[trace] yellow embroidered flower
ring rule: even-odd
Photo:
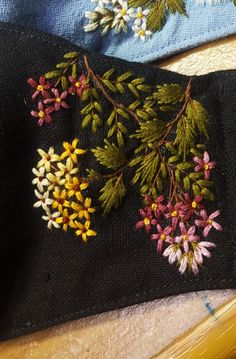
[[[66,161],[66,165],[65,165],[62,163],[61,162],[57,163],[57,165],[59,169],[60,170],[56,172],[55,175],[59,177],[65,177],[68,182],[71,178],[71,175],[73,175],[77,173],[79,169],[78,168],[74,168],[74,165],[70,158],[69,157]]]
[[[54,153],[54,148],[52,147],[50,147],[48,152],[43,151],[42,149],[38,149],[38,151],[39,155],[43,158],[38,162],[37,166],[38,168],[44,166],[47,172],[49,172],[51,168],[51,163],[54,162],[55,162],[60,160],[60,156]]]
[[[68,197],[71,197],[75,195],[79,201],[83,202],[84,199],[81,193],[81,192],[89,186],[89,183],[87,182],[82,182],[80,183],[79,179],[77,177],[73,177],[69,183],[68,181],[65,185],[66,189],[68,189]]]
[[[67,142],[63,142],[63,147],[64,147],[66,151],[62,153],[61,158],[62,160],[67,157],[69,157],[72,161],[72,162],[76,164],[78,161],[77,156],[80,155],[84,154],[87,151],[82,149],[76,148],[77,144],[79,141],[79,139],[74,139],[72,143],[73,144],[71,144]]]
[[[86,198],[84,202],[85,203],[80,204],[73,202],[72,201],[71,207],[78,213],[78,217],[80,218],[84,218],[83,217],[88,220],[90,219],[90,213],[94,213],[96,210],[95,208],[91,208],[91,198]]]
[[[78,215],[74,213],[70,215],[68,214],[68,210],[66,207],[64,210],[63,208],[62,216],[57,218],[56,221],[58,224],[62,224],[63,226],[63,230],[67,232],[68,226],[72,227],[74,226],[73,221],[77,216]]]
[[[59,186],[63,186],[65,183],[65,179],[55,175],[52,173],[48,173],[47,176],[46,176],[49,183],[48,190],[51,191],[57,187]]]
[[[85,224],[83,224],[79,222],[75,221],[73,225],[73,228],[78,229],[75,232],[76,235],[78,236],[82,236],[82,240],[85,242],[86,242],[88,238],[86,237],[95,236],[98,234],[95,231],[90,229],[90,225],[91,223],[90,221],[86,221]]]
[[[61,192],[59,188],[56,188],[54,192],[53,191],[54,200],[52,206],[53,209],[58,208],[59,212],[62,213],[63,209],[63,207],[70,207],[70,205],[69,201],[66,200],[67,196],[67,193],[65,189],[64,188]]]

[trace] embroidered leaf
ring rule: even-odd
[[[164,133],[166,129],[166,125],[165,122],[155,119],[157,120],[149,121],[145,122],[140,125],[139,129],[137,129],[136,134],[132,135],[131,138],[135,138],[140,139],[142,143],[146,143],[146,144],[155,142],[155,141],[159,140]]]
[[[185,1],[183,0],[165,0],[166,2],[166,4],[171,13],[175,14],[177,12],[181,14],[186,15],[185,6]]]
[[[149,14],[148,15],[148,26],[151,31],[154,32],[159,31],[162,26],[165,20],[166,11],[166,7],[164,1],[162,0],[156,0],[155,4],[153,6],[150,10]]]
[[[139,7],[139,6],[143,7],[147,7],[152,4],[153,0],[128,0],[129,7],[130,6],[135,7]]]
[[[104,148],[97,147],[97,148],[92,150],[92,151],[99,162],[104,166],[111,169],[118,169],[125,165],[127,162],[124,152],[118,147],[114,144],[109,142],[108,140],[104,140],[105,145]]]
[[[102,203],[102,207],[104,210],[104,215],[106,215],[110,212],[112,208],[118,208],[118,207],[125,196],[126,194],[126,189],[124,183],[122,174],[120,175],[112,178],[108,180],[104,186],[100,191],[101,195],[100,195],[99,199]]]
[[[179,102],[182,102],[184,98],[184,91],[182,87],[180,85],[176,84],[165,84],[161,86],[157,86],[158,91],[155,94],[154,92],[154,96],[159,104],[170,104],[174,105]],[[168,110],[170,109],[172,108],[168,108]]]
[[[178,123],[176,131],[176,137],[174,143],[174,144],[178,146],[178,154],[183,156],[184,161],[185,161],[188,154],[189,154],[190,150],[194,145],[195,138],[195,134],[194,129],[191,122],[188,117],[182,116]]]
[[[68,52],[70,53],[66,53],[64,56],[65,59],[73,59],[77,57],[78,57],[79,53],[77,52]]]
[[[204,134],[207,138],[207,132],[206,128],[208,121],[208,114],[201,104],[201,103],[196,100],[190,100],[187,106],[186,110],[186,114],[192,123],[194,130],[198,130],[201,134]]]
[[[107,79],[108,80],[114,72],[115,71],[113,67],[112,69],[109,70],[105,73],[104,73],[102,77],[104,78],[102,79]]]
[[[117,81],[120,82],[122,82],[126,80],[132,76],[133,74],[133,72],[131,71],[129,71],[123,74],[118,77],[117,76]]]
[[[98,181],[102,180],[103,177],[102,176],[99,172],[94,170],[95,169],[86,169],[88,176],[87,174],[87,179],[92,182],[93,181]]]
[[[61,71],[57,70],[49,72],[44,75],[46,79],[53,79],[61,75]]]

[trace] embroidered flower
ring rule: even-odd
[[[207,237],[212,227],[219,231],[223,231],[223,229],[220,224],[219,224],[213,220],[215,218],[219,216],[220,215],[220,211],[218,210],[214,212],[209,216],[208,216],[206,211],[204,210],[203,209],[200,213],[202,219],[194,221],[197,226],[204,227],[203,233],[204,237]]]
[[[73,221],[77,216],[77,214],[73,213],[69,215],[68,210],[66,207],[62,212],[62,216],[56,218],[56,222],[63,225],[63,230],[66,232],[68,230],[68,226],[73,227]]]
[[[59,156],[56,154],[54,154],[54,148],[52,147],[50,147],[48,152],[43,151],[42,149],[38,149],[38,152],[41,157],[42,157],[40,161],[38,162],[37,167],[45,167],[46,171],[49,172],[51,168],[51,165],[52,163],[60,160],[60,156]]]
[[[119,4],[115,9],[114,7],[114,12],[117,14],[115,20],[115,21],[118,20],[122,19],[123,20],[126,22],[129,22],[131,19],[133,12],[134,14],[135,9],[133,8],[128,8],[128,2],[123,0],[118,0],[118,4]]]
[[[91,198],[86,198],[83,204],[79,204],[74,202],[72,202],[71,206],[75,211],[80,219],[84,218],[88,220],[90,219],[90,214],[95,212],[96,210],[96,209],[91,207]]]
[[[78,138],[73,140],[72,144],[71,144],[67,142],[63,142],[63,146],[66,151],[62,153],[61,158],[62,160],[67,157],[69,157],[72,161],[72,162],[76,164],[78,161],[77,156],[86,153],[86,150],[81,149],[77,148],[77,145],[79,141],[79,139]]]
[[[40,200],[33,204],[33,206],[36,208],[42,207],[46,212],[49,210],[48,207],[49,206],[53,203],[53,200],[49,198],[49,192],[47,191],[43,193],[39,193],[36,189],[34,192],[36,197]]]
[[[40,167],[39,169],[33,168],[32,171],[36,177],[33,179],[32,184],[36,185],[40,192],[44,192],[44,187],[48,186],[49,182],[48,181],[45,177],[45,167]]]
[[[167,218],[170,218],[172,221],[172,228],[175,229],[176,229],[177,224],[180,219],[184,217],[185,213],[183,209],[183,205],[182,202],[177,202],[174,206],[170,204],[168,204],[168,213],[165,214],[166,219]]]
[[[163,248],[163,242],[172,243],[173,241],[172,237],[170,235],[171,231],[172,233],[172,229],[170,226],[166,227],[163,230],[162,228],[158,223],[156,227],[158,231],[158,234],[152,234],[151,239],[154,240],[158,240],[157,245],[157,250],[160,254],[162,252]]]
[[[134,37],[140,38],[143,41],[147,40],[145,39],[151,36],[152,34],[153,33],[149,30],[147,30],[147,26],[146,22],[143,22],[142,25],[138,26],[136,25],[135,24],[132,28],[134,32]]]
[[[202,264],[203,262],[203,256],[210,258],[211,256],[211,254],[207,248],[213,248],[217,246],[213,243],[208,241],[202,241],[197,243],[196,243],[193,245],[194,249],[194,257],[195,261],[199,264]]]
[[[188,193],[184,193],[184,201],[185,199],[182,209],[187,212],[186,213],[184,217],[184,221],[188,221],[197,210],[200,210],[204,208],[204,207],[201,203],[203,199],[204,198],[200,195],[196,196],[193,198],[192,199]]]
[[[131,16],[135,18],[134,25],[139,26],[144,22],[147,22],[147,15],[149,14],[150,10],[148,9],[143,10],[142,7],[138,7],[137,9]]]
[[[140,221],[136,223],[136,228],[138,229],[142,227],[146,227],[145,228],[148,233],[151,229],[151,226],[157,224],[157,222],[152,216],[149,212],[142,209],[140,209],[139,213],[143,219]]]
[[[51,87],[52,86],[50,82],[46,80],[44,76],[41,76],[39,79],[39,80],[37,83],[34,79],[30,78],[28,79],[28,83],[35,91],[32,96],[32,99],[35,100],[37,96],[41,93],[44,96]]]
[[[77,221],[74,221],[73,228],[77,229],[76,230],[75,232],[77,236],[82,236],[82,240],[85,242],[87,242],[88,238],[87,237],[95,236],[98,234],[95,231],[90,229],[91,222],[88,220],[84,223],[86,224],[83,224]]]
[[[182,256],[182,251],[180,250],[180,246],[176,244],[171,244],[164,250],[163,255],[165,257],[169,257],[168,260],[170,264],[172,264],[177,260],[179,262]]]
[[[57,166],[59,170],[55,172],[55,175],[59,177],[65,177],[66,180],[69,181],[71,180],[71,176],[75,175],[79,170],[78,168],[74,168],[74,165],[70,158],[67,158],[65,166],[62,162],[59,162],[58,161]]]
[[[56,209],[57,207],[60,213],[64,212],[63,211],[63,207],[70,207],[70,202],[66,200],[67,198],[67,193],[65,189],[61,190],[57,188],[55,188],[55,191],[53,193],[54,200],[52,204],[52,208]]]
[[[67,97],[67,91],[65,91],[60,94],[59,93],[58,89],[54,88],[50,90],[53,93],[54,97],[52,97],[47,93],[44,94],[45,99],[46,98],[43,102],[45,103],[43,104],[54,104],[52,107],[53,110],[58,111],[59,111],[61,107],[65,108],[69,108],[69,105],[64,101]]]
[[[80,98],[82,95],[84,90],[88,88],[89,88],[89,81],[83,73],[79,78],[80,79],[77,79],[71,76],[69,76],[69,81],[70,81],[72,85],[68,90],[68,92],[72,94],[77,94]]]
[[[197,156],[193,158],[194,162],[198,164],[195,168],[196,173],[197,172],[201,170],[204,170],[204,175],[206,180],[209,180],[210,178],[210,170],[215,168],[216,164],[214,161],[210,161],[209,155],[207,151],[205,151],[202,159],[198,157]]]
[[[81,193],[81,191],[85,190],[89,185],[89,183],[87,182],[82,182],[80,183],[79,179],[77,177],[73,177],[69,182],[67,182],[65,186],[68,191],[68,197],[71,197],[75,195],[78,200],[82,202],[83,201],[83,197]]]
[[[147,201],[147,207],[145,207],[146,210],[152,212],[158,217],[160,217],[162,213],[163,213],[166,208],[167,207],[162,204],[163,200],[164,202],[164,197],[163,195],[159,196],[154,200],[149,196],[147,195],[144,196],[146,203]]]
[[[50,191],[55,189],[55,187],[59,187],[64,185],[66,180],[64,179],[66,178],[61,178],[61,177],[56,175],[52,173],[48,173],[47,175],[48,185],[48,190]]]
[[[54,212],[53,214],[47,213],[47,216],[43,215],[42,218],[44,220],[48,222],[47,226],[49,230],[53,228],[51,227],[60,228],[60,226],[56,221],[57,217],[61,214],[58,212]]]
[[[187,268],[188,262],[188,258],[186,253],[184,254],[183,254],[180,260],[179,272],[182,274],[184,273]]]
[[[197,235],[195,235],[195,233],[196,229],[194,225],[192,226],[187,230],[185,224],[182,222],[181,221],[179,225],[180,229],[181,235],[175,237],[175,242],[178,243],[182,243],[183,245],[184,250],[186,253],[189,252],[189,243],[198,241],[201,238]]]
[[[52,122],[52,116],[51,118],[50,114],[53,110],[53,108],[44,108],[44,106],[42,102],[40,101],[38,104],[38,111],[31,111],[31,115],[34,117],[38,118],[38,125],[41,126],[42,126],[44,122],[48,124]]]

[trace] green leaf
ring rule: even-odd
[[[127,120],[129,120],[130,116],[129,114],[122,109],[121,108],[117,108],[117,113],[121,116]]]
[[[84,118],[82,122],[82,128],[84,128],[88,126],[92,118],[92,115],[91,114],[87,114]]]
[[[102,175],[98,172],[93,169],[86,169],[87,175],[88,173],[87,177],[89,181],[98,181],[102,179]]]
[[[65,59],[71,59],[75,58],[80,54],[77,52],[68,52],[70,53],[66,53],[64,56]]]
[[[60,76],[62,72],[60,70],[56,70],[54,71],[48,72],[44,75],[46,79],[53,79]]]
[[[141,101],[140,100],[136,100],[136,101],[130,104],[128,108],[131,110],[135,110],[138,106],[139,108],[139,106],[141,103]]]
[[[192,123],[189,119],[188,117],[182,116],[178,123],[176,131],[176,137],[173,145],[177,145],[178,149],[178,154],[183,156],[185,162],[186,158],[190,151],[190,149],[194,147],[195,139],[195,134],[194,129]]]
[[[61,85],[64,92],[68,87],[68,81],[66,77],[64,76],[62,76],[61,79]]]
[[[201,195],[206,199],[211,200],[209,201],[214,201],[215,199],[215,197],[213,193],[206,188],[203,188],[201,191]]]
[[[125,196],[126,194],[126,189],[124,184],[123,177],[121,174],[120,176],[114,177],[108,180],[104,186],[100,191],[101,195],[100,195],[99,199],[102,203],[102,207],[104,210],[104,215],[106,215],[110,212],[112,208],[118,208],[118,207]]]
[[[194,193],[194,196],[200,195],[201,194],[201,190],[199,186],[195,184],[192,184],[192,188]]]
[[[131,71],[127,71],[129,72],[126,72],[118,77],[117,76],[117,81],[120,82],[122,82],[128,79],[129,78],[133,75],[133,72]]]
[[[187,105],[186,112],[187,117],[192,124],[192,126],[195,131],[198,130],[200,134],[202,134],[208,137],[206,127],[208,123],[208,114],[206,110],[204,108],[201,103],[196,100],[190,100]]]
[[[165,2],[162,0],[156,0],[153,7],[150,10],[150,11],[148,15],[148,29],[152,31],[153,32],[155,32],[161,29],[162,26],[165,21],[166,13],[166,9]]]
[[[143,156],[143,159],[139,167],[137,168],[136,173],[132,181],[134,184],[136,180],[139,181],[141,186],[147,185],[151,188],[153,185],[157,185],[157,182],[158,178],[157,173],[159,169],[159,163],[160,161],[159,154],[154,150],[150,152],[150,153]]]
[[[104,78],[102,79],[107,79],[108,80],[114,72],[114,68],[113,68],[109,70],[105,73],[104,74],[102,77]]]
[[[77,77],[77,65],[75,62],[72,66],[72,77],[75,78]]]
[[[179,156],[171,156],[168,160],[168,162],[169,164],[177,162],[179,160]]]
[[[110,116],[109,117],[106,122],[108,126],[111,126],[113,122],[113,121],[115,118],[116,114],[116,110],[114,108],[111,112]]]
[[[213,187],[214,183],[212,181],[202,180],[198,180],[197,183],[198,184],[201,186],[209,188]]]
[[[154,96],[159,104],[170,104],[174,105],[183,101],[184,97],[184,91],[183,89],[180,85],[176,84],[165,84],[163,85],[158,85],[157,87],[158,91],[154,93]]]
[[[68,62],[64,62],[66,63],[60,63],[56,65],[56,68],[61,69],[63,69],[70,65]]]
[[[105,144],[104,148],[98,147],[95,149],[91,149],[99,163],[104,166],[111,169],[118,169],[124,166],[127,162],[127,160],[123,151],[113,143],[111,143],[107,140],[105,138],[104,142]]]
[[[129,6],[134,7],[139,7],[139,6],[143,7],[147,7],[152,4],[153,0],[128,0],[128,2]]]
[[[102,79],[102,81],[107,88],[112,92],[115,93],[117,90],[115,86],[108,80],[104,79]]]
[[[80,113],[83,115],[85,115],[89,113],[94,107],[94,104],[93,103],[89,103],[89,104],[85,106],[85,107],[81,109]]]
[[[140,139],[142,143],[153,143],[161,138],[165,132],[166,128],[166,123],[161,120],[157,119],[159,120],[148,121],[140,125],[139,129],[137,129],[135,134],[130,137]]]
[[[190,186],[190,181],[188,176],[185,176],[183,179],[184,190],[187,191],[189,190]]]
[[[171,13],[175,14],[177,12],[184,15],[187,15],[185,9],[185,1],[183,0],[165,0],[166,2],[167,7]]]
[[[133,94],[137,97],[139,98],[139,94],[135,87],[130,83],[129,82],[128,87]]]

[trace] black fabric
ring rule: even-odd
[[[210,140],[209,149],[218,165],[214,173],[219,208],[223,209],[221,220],[224,230],[223,234],[215,232],[213,238],[217,245],[212,258],[206,261],[198,276],[189,274],[181,276],[174,266],[169,265],[167,260],[156,253],[155,244],[149,240],[143,231],[137,231],[134,225],[138,219],[138,209],[142,206],[139,195],[133,187],[129,188],[127,197],[122,207],[104,219],[99,211],[95,214],[98,236],[84,244],[72,234],[66,234],[62,231],[49,231],[37,210],[33,209],[34,197],[32,182],[32,169],[38,161],[37,148],[47,149],[51,146],[60,147],[63,140],[70,141],[79,135],[81,148],[95,146],[102,138],[90,136],[88,131],[81,132],[78,117],[78,108],[74,107],[58,115],[54,124],[40,128],[30,115],[31,106],[30,91],[26,81],[31,75],[36,77],[54,68],[66,52],[77,50],[76,46],[59,38],[1,23],[0,28],[0,158],[1,173],[0,180],[0,269],[1,287],[0,310],[0,339],[7,339],[70,320],[166,296],[198,290],[236,287],[236,248],[235,244],[236,222],[236,160],[236,71],[218,72],[192,79],[193,96],[202,102],[210,113]],[[121,74],[131,69],[138,76],[145,76],[149,84],[166,83],[179,83],[186,87],[189,77],[154,68],[149,65],[131,63],[95,54],[87,53],[91,66],[100,74],[115,66]],[[95,204],[98,190],[94,188]],[[93,164],[89,157],[87,167]]]

